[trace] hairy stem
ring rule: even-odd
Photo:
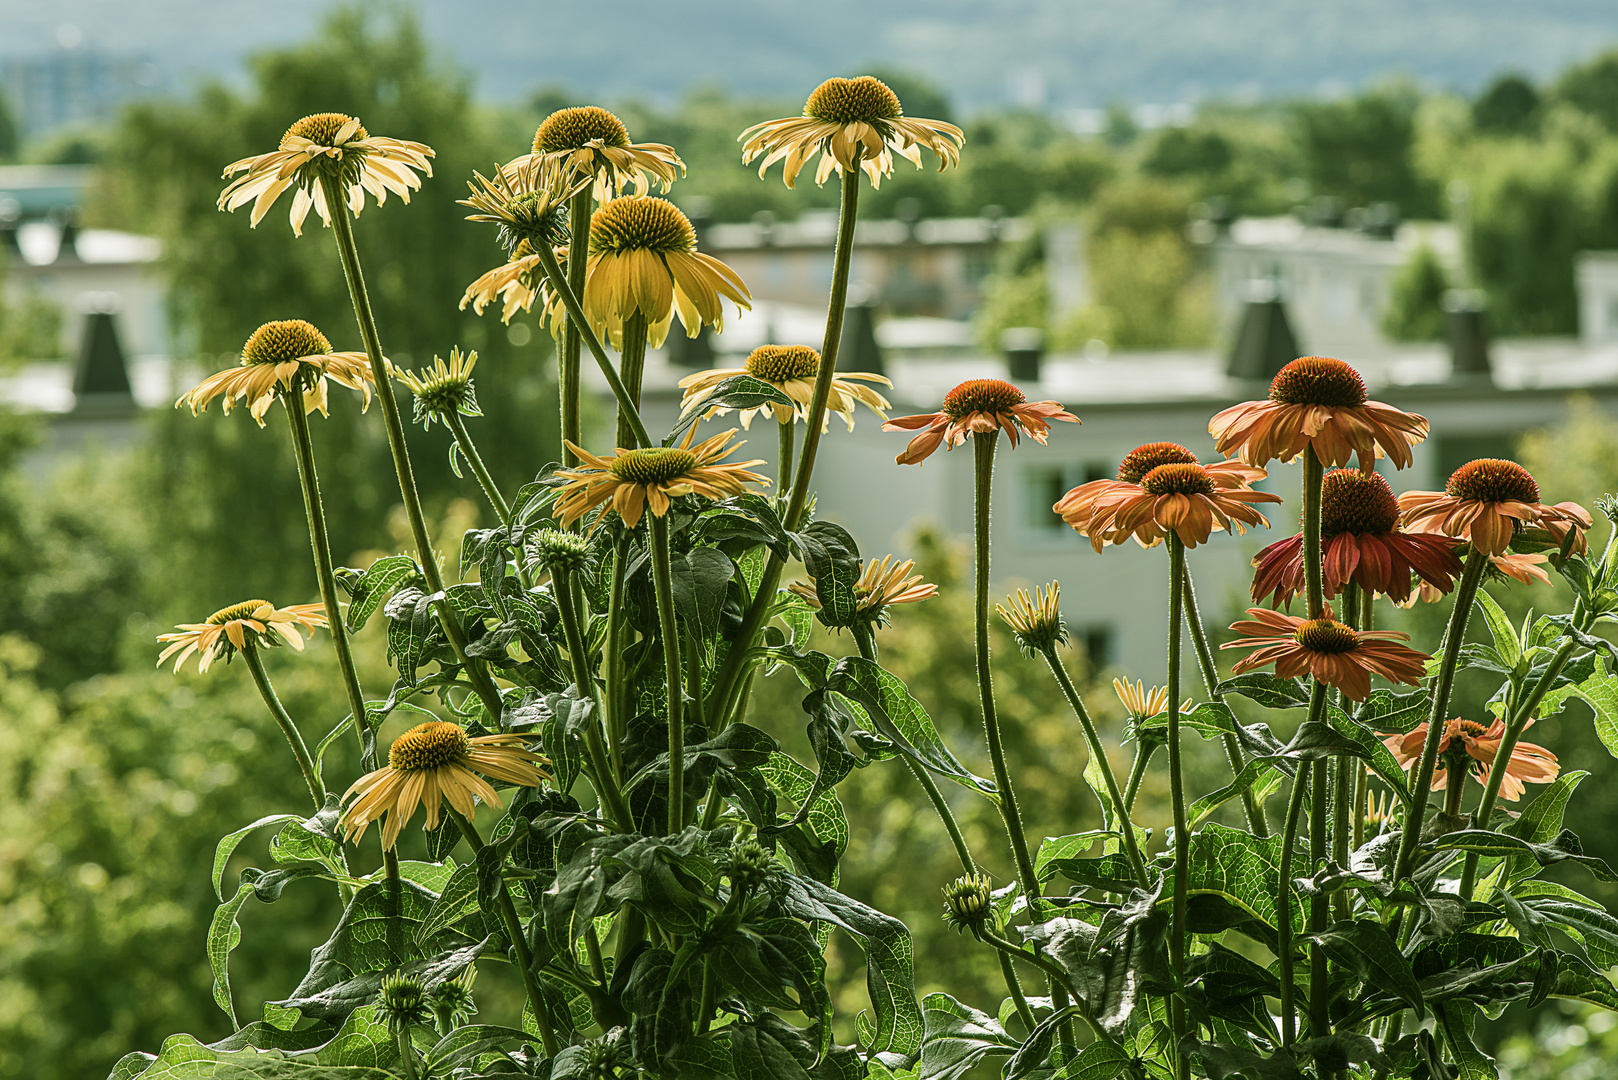
[[[443,419],[452,432],[461,455],[468,463],[486,497],[501,519],[502,524],[509,527],[511,518],[509,505],[499,490],[474,444],[459,413],[452,409],[443,413]]]
[[[620,831],[633,831],[634,823],[630,809],[620,787],[620,781],[603,746],[601,735],[602,711],[592,668],[589,662],[578,607],[578,598],[570,570],[552,574],[552,583],[561,617],[577,690],[586,696],[593,706],[594,716],[582,728],[583,739],[600,799]]]
[[[668,801],[668,833],[677,834],[684,826],[684,733],[681,668],[672,593],[668,529],[666,520],[649,512],[654,583],[665,669],[668,716],[669,786]]]
[[[558,382],[561,418],[561,460],[566,468],[578,465],[578,456],[566,447],[568,442],[581,446],[581,335],[579,326],[569,313],[566,319],[562,347],[558,357]],[[567,279],[574,296],[581,296],[585,287],[588,250],[588,235],[592,212],[592,191],[589,186],[572,195],[569,205],[569,224],[574,236],[568,247]]]
[[[777,472],[778,498],[785,496],[790,492],[796,440],[796,425],[794,420],[783,423],[778,422],[778,468]]]
[[[1187,891],[1189,887],[1189,851],[1190,841],[1180,744],[1181,664],[1184,582],[1186,577],[1184,546],[1178,535],[1170,529],[1166,538],[1170,562],[1170,594],[1167,648],[1168,663],[1167,678],[1168,708],[1167,741],[1174,829],[1174,890],[1170,950],[1176,988],[1184,988],[1187,941]],[[1188,1032],[1183,998],[1177,995],[1170,1002],[1171,1025],[1175,1039],[1175,1072],[1179,1080],[1190,1080],[1190,1060],[1181,1047]]]
[[[1305,450],[1303,464],[1303,511],[1304,563],[1309,619],[1321,619],[1324,614],[1324,602],[1321,551],[1321,506],[1324,468],[1311,443]]]
[[[1001,949],[996,949],[996,954],[1001,968],[1003,979],[1007,987],[1017,1015],[1030,1033],[1038,1025],[1016,973],[1011,954]]]
[[[1190,629],[1206,691],[1212,701],[1224,703],[1224,695],[1216,691],[1219,681],[1217,664],[1198,610],[1191,575],[1187,566],[1183,584],[1183,595],[1186,621]],[[1264,838],[1270,835],[1268,823],[1263,808],[1250,788],[1241,793],[1240,799],[1249,828],[1255,837]],[[1225,732],[1222,736],[1222,745],[1233,776],[1239,776],[1247,762],[1236,734]]]
[[[1310,870],[1316,865],[1329,846],[1330,798],[1331,776],[1329,759],[1320,759],[1312,769],[1312,807],[1310,813]],[[1310,1033],[1312,1038],[1320,1038],[1329,1034],[1328,990],[1328,966],[1324,947],[1313,940],[1310,944]],[[1308,924],[1310,934],[1318,934],[1326,929],[1329,921],[1330,896],[1318,892],[1310,897]]]
[[[648,329],[645,315],[638,311],[625,321],[620,352],[620,373],[629,398],[629,410],[620,404],[617,418],[616,445],[626,447],[639,436],[632,421],[639,417]]]
[[[308,788],[317,813],[325,804],[326,792],[304,739],[279,699],[271,683],[256,644],[249,639],[241,652],[262,698],[289,744]]]
[[[1283,1047],[1289,1047],[1296,1041],[1296,1010],[1294,1000],[1295,976],[1295,957],[1292,915],[1292,868],[1303,800],[1309,786],[1310,762],[1299,763],[1290,798],[1283,833],[1277,904],[1277,926],[1280,992],[1280,1013]],[[1317,683],[1312,695],[1324,700],[1323,688]]]

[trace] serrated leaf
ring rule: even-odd
[[[337,577],[351,596],[345,622],[349,630],[356,632],[360,631],[375,612],[401,584],[421,574],[414,558],[402,554],[380,558],[364,571],[356,571],[345,568],[337,572]]]
[[[253,892],[252,882],[244,881],[232,898],[218,906],[211,920],[206,941],[206,951],[214,979],[212,992],[215,1002],[229,1017],[233,1027],[239,1027],[231,996],[228,967],[229,955],[241,941],[241,932],[236,920],[241,907]]]
[[[221,903],[225,902],[223,890],[223,875],[231,855],[245,838],[252,832],[261,827],[298,820],[298,816],[293,814],[274,814],[262,817],[252,823],[222,837],[216,846],[211,875],[217,898]]]
[[[1362,919],[1336,924],[1324,931],[1306,937],[1322,946],[1332,959],[1353,971],[1364,981],[1403,1000],[1421,1018],[1425,1017],[1426,1006],[1409,960],[1402,954],[1386,928],[1378,921]]]
[[[877,731],[922,765],[956,782],[993,796],[997,790],[993,782],[971,773],[949,750],[929,715],[901,680],[872,661],[855,656],[839,660],[826,680],[826,688],[859,705]]]
[[[694,405],[685,413],[663,441],[664,446],[670,445],[680,438],[686,430],[718,408],[742,411],[766,405],[778,405],[795,409],[794,402],[783,392],[771,384],[745,374],[738,374],[724,379],[714,386],[710,394]]]
[[[1035,857],[1035,877],[1042,882],[1048,881],[1057,872],[1053,864],[1055,860],[1076,858],[1093,848],[1096,843],[1117,834],[1104,830],[1092,830],[1058,837],[1046,837],[1041,843]]]

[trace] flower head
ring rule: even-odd
[[[895,604],[919,602],[937,595],[937,586],[924,580],[920,574],[912,574],[914,560],[898,561],[897,557],[890,554],[879,559],[868,559],[863,562],[860,576],[854,587],[856,610],[849,624],[871,622],[881,625],[886,621],[886,608]],[[821,612],[821,621],[830,626],[842,625],[829,621],[819,600],[815,584],[812,578],[808,583],[794,582],[788,586],[789,591],[805,599],[816,610]]]
[[[241,363],[207,377],[175,404],[189,405],[195,416],[216,397],[223,398],[222,409],[227,415],[238,400],[247,402],[250,414],[263,428],[265,415],[278,396],[300,393],[306,412],[320,411],[325,416],[328,408],[327,380],[361,391],[363,398],[362,410],[368,408],[375,377],[364,352],[333,352],[328,338],[303,319],[268,322],[257,329],[243,346]]]
[[[528,537],[527,546],[530,563],[549,573],[562,574],[585,571],[590,562],[590,548],[588,540],[579,533],[555,529],[540,529]]]
[[[534,247],[547,244],[553,247],[566,246],[569,240],[568,200],[589,180],[577,180],[571,183],[566,172],[543,160],[521,160],[496,170],[492,179],[474,171],[474,181],[468,181],[471,197],[458,202],[477,211],[467,216],[467,220],[494,223],[499,227],[498,241],[510,254],[525,242]]]
[[[685,392],[682,402],[682,417],[699,408],[725,380],[744,374],[773,386],[793,401],[791,405],[769,403],[740,411],[739,419],[746,429],[752,418],[770,411],[780,424],[791,424],[797,419],[807,419],[821,358],[819,351],[807,346],[787,346],[767,344],[753,350],[740,369],[714,369],[686,376],[677,384]],[[842,372],[833,378],[823,421],[824,431],[833,412],[842,416],[851,432],[854,426],[855,403],[863,403],[885,421],[889,401],[873,389],[848,380],[857,380],[892,386],[885,376],[859,372]],[[731,411],[727,406],[709,408],[705,420]]]
[[[174,665],[175,674],[193,653],[198,654],[198,671],[203,674],[221,655],[229,661],[237,650],[243,650],[250,644],[262,647],[274,647],[285,643],[300,651],[305,647],[300,625],[306,632],[327,626],[325,610],[322,604],[295,605],[278,609],[267,601],[254,599],[219,609],[200,624],[178,624],[179,633],[161,634],[157,640],[167,644],[157,661],[159,667],[172,655],[178,653]]]
[[[1375,673],[1394,682],[1416,685],[1422,678],[1428,656],[1397,642],[1409,639],[1407,634],[1387,631],[1358,631],[1334,619],[1329,605],[1320,619],[1305,620],[1262,608],[1248,608],[1255,621],[1239,621],[1231,626],[1243,638],[1223,644],[1222,648],[1253,648],[1257,650],[1234,665],[1236,675],[1274,663],[1277,676],[1293,679],[1306,672],[1355,701],[1363,701],[1369,692],[1369,675]]]
[[[561,310],[560,298],[552,290],[541,258],[526,240],[521,240],[508,261],[483,274],[467,287],[459,305],[462,310],[470,304],[480,316],[487,306],[498,298],[502,303],[502,322],[508,323],[518,310],[530,311],[537,299],[541,301],[541,322],[550,324],[553,335],[560,332],[562,321],[558,316]],[[567,248],[560,248],[553,251],[559,262],[567,257]]]
[[[1028,402],[1023,392],[1011,383],[996,379],[973,379],[959,384],[946,395],[940,412],[895,418],[884,422],[883,431],[923,429],[896,458],[898,464],[920,464],[942,444],[947,451],[964,442],[969,434],[990,434],[1004,430],[1015,448],[1020,430],[1042,444],[1046,443],[1052,420],[1080,423],[1079,419],[1054,401]]]
[[[503,805],[493,788],[479,773],[509,784],[536,787],[548,776],[539,765],[547,759],[526,749],[522,736],[508,734],[469,737],[457,724],[433,720],[412,728],[394,740],[389,752],[389,764],[358,779],[342,797],[347,806],[340,821],[348,841],[362,837],[371,822],[383,819],[383,846],[391,851],[405,822],[413,815],[418,803],[426,807],[426,828],[433,831],[440,825],[441,799],[468,820],[475,814],[475,797],[496,808]]]
[[[401,972],[394,972],[384,977],[378,991],[377,1000],[389,1028],[396,1033],[412,1026],[430,1024],[433,1018],[424,984],[418,976]]]
[[[1439,747],[1439,754],[1474,759],[1471,774],[1481,785],[1485,783],[1505,732],[1504,722],[1497,717],[1487,728],[1478,722],[1455,717],[1447,722]],[[1509,801],[1518,801],[1525,791],[1525,782],[1548,783],[1556,779],[1560,771],[1556,756],[1543,746],[1526,742],[1518,742],[1506,763],[1500,794]],[[1383,734],[1383,741],[1400,765],[1408,771],[1420,760],[1430,724],[1423,722],[1407,734]],[[1448,769],[1435,770],[1431,787],[1433,791],[1445,790],[1448,780]]]
[[[845,173],[861,167],[875,187],[892,172],[894,151],[921,168],[920,148],[925,147],[938,156],[940,170],[958,164],[960,149],[965,140],[962,130],[946,122],[905,117],[898,97],[883,82],[869,75],[851,79],[835,78],[825,81],[810,94],[802,116],[776,119],[753,126],[742,133],[744,165],[763,155],[759,170],[761,178],[776,161],[783,161],[783,179],[791,189],[802,167],[817,154],[822,155],[814,175],[820,185],[835,171]]]
[[[654,182],[666,193],[676,179],[685,174],[685,164],[670,146],[652,143],[634,144],[623,122],[608,110],[594,106],[562,108],[548,116],[535,131],[531,154],[510,163],[509,167],[535,163],[546,163],[571,182],[581,179],[594,181],[595,199],[604,202],[630,187],[643,194],[649,193]]]
[[[555,507],[563,529],[608,500],[630,529],[637,526],[646,508],[660,518],[668,513],[672,498],[693,494],[714,500],[745,493],[747,483],[769,484],[768,477],[749,471],[751,466],[763,464],[763,459],[727,463],[720,461],[744,443],[730,444],[736,432],[733,428],[692,447],[694,426],[679,446],[615,450],[613,457],[599,457],[570,443],[566,444],[582,461],[577,468],[560,470],[556,475],[567,480]]]
[[[414,396],[414,419],[429,428],[434,418],[443,421],[452,412],[468,416],[481,416],[470,376],[479,356],[476,351],[461,352],[458,347],[452,347],[448,365],[439,357],[435,355],[432,367],[416,371],[395,369],[394,375],[409,388]]]
[[[1067,492],[1052,509],[1081,535],[1088,537],[1098,554],[1107,543],[1120,544],[1132,536],[1144,547],[1156,546],[1171,530],[1189,548],[1206,542],[1214,529],[1245,534],[1246,526],[1268,526],[1268,521],[1252,504],[1282,502],[1278,496],[1252,489],[1249,485],[1267,474],[1261,469],[1230,460],[1204,466],[1187,448],[1171,443],[1152,443],[1139,447],[1124,457],[1116,480],[1093,481]]]
[[[251,200],[251,225],[255,228],[271,206],[288,188],[295,189],[290,214],[293,231],[298,236],[311,207],[327,225],[331,224],[325,194],[328,185],[334,186],[355,216],[363,210],[367,191],[382,205],[391,191],[408,203],[411,191],[420,188],[419,172],[431,176],[432,149],[419,143],[369,135],[357,119],[336,112],[306,116],[288,128],[276,151],[239,160],[226,167],[224,177],[245,173],[229,183],[217,200],[220,210],[234,211]]]
[[[466,1023],[470,1017],[478,1012],[472,992],[477,973],[476,964],[471,964],[455,978],[442,982],[428,996],[428,1004],[439,1020],[440,1029],[451,1030]]]
[[[648,342],[655,348],[664,341],[676,309],[689,337],[695,337],[704,323],[722,331],[722,297],[742,308],[750,308],[751,296],[741,277],[721,261],[696,250],[696,234],[687,217],[671,202],[655,197],[625,196],[607,202],[595,211],[590,224],[587,280],[582,301],[584,314],[598,333],[608,334],[616,347],[621,344],[624,323],[638,313],[648,322]]]
[[[1392,822],[1399,807],[1399,803],[1386,792],[1368,792],[1366,812],[1363,820],[1366,837],[1376,837]]]
[[[1438,534],[1399,531],[1399,506],[1387,481],[1380,474],[1344,469],[1326,472],[1322,485],[1321,523],[1324,595],[1332,599],[1351,581],[1370,592],[1385,595],[1398,604],[1409,601],[1413,578],[1437,595],[1449,592],[1462,569],[1452,539]],[[1302,533],[1263,548],[1252,561],[1256,570],[1251,589],[1254,600],[1278,606],[1306,590]]]
[[[1500,459],[1478,459],[1460,467],[1450,477],[1444,492],[1411,491],[1400,496],[1398,502],[1406,529],[1436,532],[1470,542],[1473,547],[1489,556],[1503,555],[1521,529],[1536,527],[1544,529],[1557,544],[1564,543],[1571,533],[1573,551],[1585,551],[1585,532],[1592,524],[1591,514],[1577,503],[1565,502],[1552,506],[1541,504],[1539,486],[1530,473],[1517,463]]]
[[[1288,463],[1310,446],[1324,466],[1345,466],[1354,455],[1362,471],[1371,471],[1375,459],[1386,456],[1400,469],[1412,463],[1410,446],[1425,440],[1428,429],[1427,419],[1369,399],[1364,381],[1351,366],[1334,358],[1311,356],[1291,361],[1273,378],[1268,400],[1244,403],[1222,411],[1210,421],[1209,430],[1215,437],[1217,451],[1260,467],[1275,458]]]
[[[1060,584],[1053,581],[1047,586],[1035,589],[1032,594],[1023,588],[1007,598],[1007,606],[997,605],[995,610],[1011,629],[1022,650],[1029,655],[1067,642],[1068,636],[1059,608]]]
[[[975,933],[983,928],[993,914],[993,893],[991,880],[986,874],[978,873],[958,877],[943,889],[946,921],[958,931],[969,930]]]

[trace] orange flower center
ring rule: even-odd
[[[1159,466],[1167,464],[1199,464],[1197,456],[1183,446],[1168,442],[1157,442],[1143,445],[1125,455],[1118,470],[1117,480],[1139,484],[1145,476]]]
[[[1142,489],[1154,495],[1189,494],[1212,495],[1215,490],[1214,482],[1203,466],[1189,463],[1171,463],[1158,466],[1145,475],[1140,482]]]
[[[254,332],[243,347],[242,354],[244,362],[253,364],[285,362],[330,353],[332,348],[328,339],[311,324],[303,320],[286,320],[266,323]]]
[[[1295,630],[1294,639],[1300,646],[1311,652],[1326,654],[1339,654],[1353,651],[1359,647],[1359,641],[1356,633],[1351,627],[1331,619],[1318,619],[1304,622]]]
[[[959,420],[973,413],[986,413],[995,414],[1004,412],[1026,401],[1024,393],[1011,383],[997,379],[974,379],[959,384],[944,397],[942,412],[952,420]]]
[[[775,383],[812,378],[817,374],[820,362],[820,353],[811,347],[801,346],[764,345],[755,349],[747,358],[744,366],[748,374],[763,381]]]
[[[283,145],[289,137],[298,136],[324,146],[334,146],[337,132],[354,118],[340,113],[320,113],[304,117],[291,125],[287,130],[282,140]],[[368,138],[368,134],[364,126],[358,126],[352,137],[354,141]]]
[[[1321,512],[1323,537],[1328,538],[1346,533],[1356,535],[1389,533],[1394,529],[1400,514],[1396,499],[1387,480],[1377,473],[1366,475],[1355,469],[1340,469],[1327,472],[1323,479]]]
[[[1297,359],[1285,365],[1275,377],[1270,388],[1270,399],[1276,403],[1348,407],[1362,406],[1367,399],[1367,391],[1363,380],[1355,369],[1342,361],[1328,357],[1310,356]]]
[[[627,483],[644,484],[665,483],[679,478],[697,465],[699,459],[691,451],[676,447],[635,449],[619,454],[610,464],[610,473],[614,478]]]
[[[825,81],[810,94],[804,109],[805,116],[834,123],[873,122],[897,119],[903,114],[899,99],[887,85],[872,76],[861,76],[853,79],[833,78]]]
[[[603,204],[593,215],[590,226],[589,250],[592,255],[596,254],[643,250],[660,254],[694,251],[696,244],[695,231],[687,218],[673,203],[663,199],[647,197],[621,197]]]
[[[1487,728],[1483,725],[1475,721],[1457,718],[1449,722],[1448,729],[1446,733],[1447,738],[1459,737],[1476,739],[1486,734]]]
[[[1536,504],[1540,501],[1540,490],[1532,475],[1520,465],[1504,459],[1479,459],[1466,464],[1453,473],[1446,486],[1446,494],[1454,498],[1489,503],[1512,501]]]
[[[599,140],[610,147],[625,147],[631,144],[625,125],[611,112],[597,106],[585,106],[561,109],[551,114],[537,129],[532,146],[534,153],[556,153],[579,149],[590,141]]]
[[[397,738],[389,749],[389,763],[392,770],[404,772],[435,770],[465,758],[469,749],[470,741],[464,730],[455,724],[441,721],[431,721],[414,727]]]
[[[209,616],[205,621],[211,625],[220,626],[235,620],[251,618],[253,613],[266,606],[270,606],[267,601],[259,599],[252,599],[220,610]]]

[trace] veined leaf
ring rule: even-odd
[[[1493,640],[1495,652],[1506,669],[1514,669],[1522,656],[1522,646],[1515,628],[1503,609],[1485,590],[1479,589],[1476,594],[1476,603],[1483,613]]]
[[[991,1056],[1009,1056],[1018,1049],[1019,1043],[1009,1036],[995,1019],[942,993],[927,995],[922,1004],[922,1016],[925,1026],[917,1080],[958,1080],[984,1059]]]
[[[230,857],[247,835],[259,828],[274,824],[279,824],[299,820],[298,815],[290,814],[275,814],[262,817],[252,823],[222,837],[217,845],[213,861],[212,877],[217,899],[222,903],[226,902],[223,892],[223,875]]]
[[[214,978],[212,991],[215,1002],[230,1017],[233,1027],[239,1026],[231,997],[228,967],[229,954],[241,941],[241,932],[236,920],[240,909],[253,891],[253,883],[244,881],[231,899],[221,904],[214,913],[207,936],[206,950]]]

